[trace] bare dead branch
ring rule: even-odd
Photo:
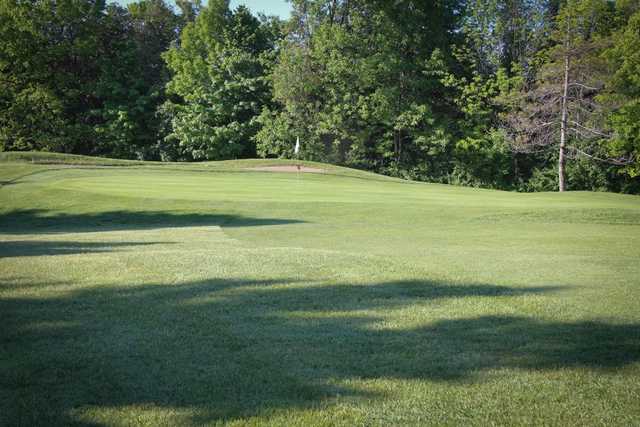
[[[583,130],[594,135],[599,136],[605,138],[611,138],[613,135],[605,133],[596,129],[590,128],[583,125],[575,121],[569,121],[572,125],[576,126],[582,130]]]
[[[595,91],[602,89],[598,87],[589,86],[585,84],[577,82],[571,82],[573,83],[569,83],[569,88],[573,88],[577,87],[593,91]]]
[[[591,159],[598,161],[615,165],[620,166],[630,165],[635,162],[635,156],[632,154],[628,156],[623,156],[611,158],[603,158],[593,155],[581,150],[574,146],[567,147],[579,154]]]

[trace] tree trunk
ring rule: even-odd
[[[335,14],[337,6],[337,0],[333,0],[330,9],[330,17],[329,15],[330,20],[329,21],[331,27],[334,23]]]
[[[348,26],[348,22],[350,9],[350,4],[349,0],[346,0],[343,5],[343,10],[340,22],[341,26]]]
[[[560,144],[559,149],[558,179],[560,192],[566,191],[565,172],[565,165],[566,161],[565,154],[567,134],[567,119],[568,121],[567,103],[569,80],[569,67],[570,69],[569,56],[568,35],[567,33],[565,42],[564,65],[563,92],[562,99],[561,124]]]
[[[398,132],[395,128],[393,131],[394,150],[394,154],[396,159],[397,164],[398,163],[400,158],[399,149],[399,141]]]

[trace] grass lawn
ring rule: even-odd
[[[0,425],[328,425],[485,425],[492,424],[599,425],[640,425],[640,197],[590,192],[522,194],[400,181],[332,166],[327,174],[297,174],[248,171],[247,167],[281,162],[240,161],[188,165],[105,161],[54,155],[4,155],[0,159]]]

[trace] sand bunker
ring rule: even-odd
[[[318,173],[322,173],[326,172],[322,169],[304,166],[288,165],[283,165],[281,166],[266,166],[249,168],[249,170],[258,171],[281,172],[293,172]]]

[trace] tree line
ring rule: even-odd
[[[228,0],[178,0],[174,8],[162,0],[141,0],[124,7],[99,0],[0,0],[0,150],[40,150],[146,160],[191,161],[260,157],[292,158],[296,137],[302,141],[301,158],[345,165],[409,179],[521,191],[580,189],[640,193],[640,0],[293,0],[291,19],[252,15],[243,5],[231,11]]]

